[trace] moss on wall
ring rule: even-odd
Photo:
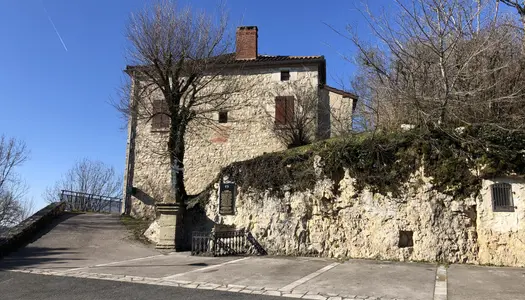
[[[303,191],[312,187],[319,175],[334,179],[336,183],[342,178],[343,168],[349,170],[349,175],[356,180],[355,185],[358,191],[366,187],[376,193],[398,195],[410,176],[423,167],[425,175],[431,177],[435,189],[446,194],[462,198],[475,195],[480,189],[481,179],[494,176],[525,173],[525,134],[492,128],[470,127],[459,132],[454,130],[448,131],[440,129],[418,128],[401,132],[381,132],[357,134],[330,140],[281,152],[266,154],[250,160],[234,163],[222,169],[220,177],[226,176],[244,189],[268,190],[274,193],[283,193],[284,190]],[[323,174],[316,174],[314,166],[315,157],[321,157],[322,170]]]

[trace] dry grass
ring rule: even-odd
[[[124,216],[124,215],[120,217],[122,224],[126,227],[130,234],[130,237],[135,240],[139,241],[145,244],[151,244],[151,243],[143,234],[149,226],[150,224],[150,220],[136,219],[130,216]]]

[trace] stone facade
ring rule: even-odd
[[[234,162],[249,159],[270,152],[280,151],[286,148],[274,133],[275,96],[293,92],[287,91],[289,82],[280,80],[281,72],[285,68],[290,74],[290,81],[315,88],[312,92],[322,94],[323,90],[318,88],[322,83],[319,75],[321,71],[317,63],[308,65],[303,64],[292,64],[286,67],[248,68],[240,73],[228,74],[242,79],[249,88],[240,95],[235,95],[232,100],[240,103],[227,112],[227,123],[218,123],[218,112],[207,115],[209,123],[196,122],[190,123],[186,136],[185,173],[185,181],[186,189],[189,194],[196,194],[201,192],[214,180],[221,168]],[[135,127],[128,129],[134,140],[128,140],[128,150],[133,141],[133,151],[128,151],[128,164],[132,155],[134,160],[133,168],[128,168],[126,183],[131,173],[134,193],[131,197],[131,214],[138,217],[155,218],[154,203],[168,201],[170,184],[170,171],[169,160],[166,154],[168,134],[167,130],[153,130],[149,120],[136,120]],[[330,115],[323,115],[320,109],[318,124],[329,124],[329,120],[320,120]],[[153,93],[152,97],[160,97],[160,95]]]
[[[512,266],[525,266],[525,180],[514,177],[508,177],[489,180],[484,180],[482,188],[481,195],[477,202],[478,207],[477,220],[477,230],[479,250],[479,263],[488,264]],[[511,184],[512,188],[513,205],[515,206],[514,212],[493,212],[491,190],[490,188],[492,184],[502,182]]]
[[[245,76],[246,81],[257,85],[249,95],[242,97],[248,101],[240,108],[228,112],[228,122],[213,127],[209,126],[194,127],[189,129],[186,151],[187,155],[185,163],[188,167],[185,173],[186,187],[189,194],[196,194],[200,192],[215,179],[221,168],[226,166],[236,161],[246,160],[263,154],[282,150],[286,148],[274,135],[275,98],[287,83],[280,80],[280,68],[249,70]],[[318,71],[316,66],[300,66],[293,68],[289,68],[291,80],[302,82],[314,86],[318,86]],[[212,119],[218,120],[218,113]]]
[[[512,184],[515,212],[493,212],[490,188],[493,180],[484,180],[482,189],[478,197],[465,199],[455,199],[434,190],[430,179],[416,173],[410,182],[406,184],[403,195],[399,197],[371,193],[366,189],[358,193],[354,189],[354,181],[347,172],[339,184],[338,192],[334,195],[335,183],[330,179],[319,178],[315,188],[302,192],[291,192],[284,189],[281,197],[267,191],[248,190],[238,187],[235,215],[222,216],[218,212],[218,186],[210,193],[209,202],[204,208],[205,219],[218,226],[228,225],[249,230],[270,254],[331,257],[336,258],[355,258],[462,263],[474,263],[513,266],[525,266],[524,247],[525,201],[525,187],[524,182],[509,178],[499,179],[495,182],[508,182]],[[210,224],[201,221],[192,230],[209,230]]]
[[[332,137],[344,135],[352,131],[353,121],[353,112],[354,112],[357,99],[356,95],[329,87],[325,87],[322,91],[323,96],[326,100],[329,106],[330,130],[330,136]]]

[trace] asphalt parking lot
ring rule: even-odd
[[[66,218],[26,247],[0,261],[0,269],[5,271],[43,275],[133,283],[194,289],[202,289],[240,293],[311,299],[426,299],[525,299],[525,269],[488,267],[464,265],[439,266],[435,264],[391,262],[364,260],[350,260],[343,262],[327,259],[294,257],[206,257],[192,256],[188,253],[163,253],[132,240],[116,217],[106,215],[86,214]]]

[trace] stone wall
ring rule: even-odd
[[[236,215],[222,217],[218,212],[218,183],[210,194],[209,200],[204,208],[206,227],[210,227],[210,222],[220,225],[228,225],[249,230],[270,254],[283,255],[309,255],[338,258],[357,258],[462,263],[476,263],[515,266],[524,266],[525,217],[523,203],[525,192],[524,184],[511,179],[500,179],[512,183],[516,208],[514,213],[493,212],[489,187],[492,181],[485,180],[478,198],[455,199],[434,190],[430,179],[416,173],[404,187],[404,193],[400,196],[374,194],[367,190],[357,193],[354,188],[354,181],[346,171],[343,179],[337,184],[330,179],[319,178],[314,188],[303,192],[246,190],[239,186],[236,201]]]
[[[2,231],[0,235],[0,258],[24,246],[34,238],[36,234],[50,224],[58,217],[64,213],[66,202],[56,202],[48,205],[32,215],[15,226]]]
[[[352,127],[354,104],[354,99],[349,98],[331,91],[326,91],[326,96],[329,100],[330,114],[330,132],[332,137],[343,135],[348,133],[352,131]]]
[[[525,180],[514,177],[509,177],[490,180],[484,180],[481,192],[480,200],[478,198],[477,230],[479,249],[479,262],[485,264],[503,265],[512,266],[525,266]],[[494,212],[492,206],[491,192],[490,188],[491,184],[500,182],[510,183],[512,186],[513,200],[515,208],[515,212]]]

